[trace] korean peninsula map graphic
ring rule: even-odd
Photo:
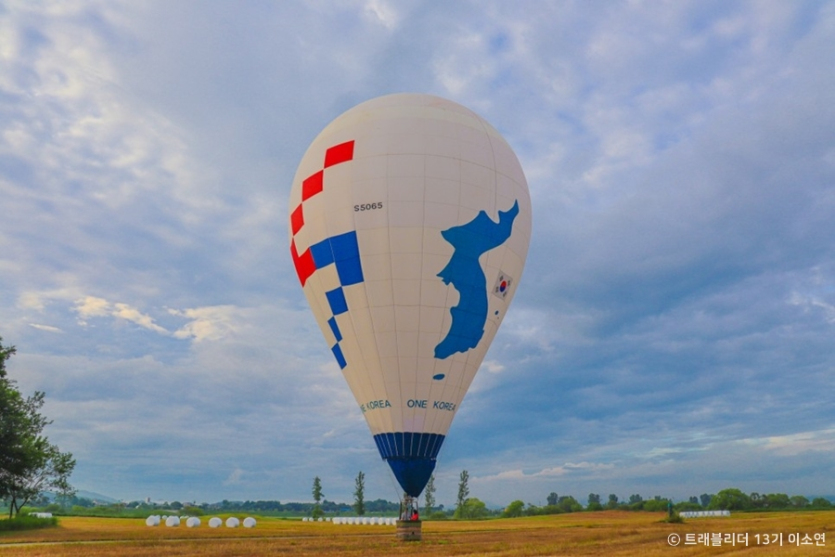
[[[450,309],[452,321],[448,334],[435,348],[435,358],[444,359],[458,352],[465,352],[477,346],[483,335],[488,311],[488,301],[486,277],[478,258],[486,252],[501,245],[510,237],[513,223],[519,212],[518,201],[507,212],[498,211],[498,223],[493,221],[482,209],[472,221],[459,226],[455,226],[441,232],[442,237],[453,246],[454,251],[447,265],[438,274],[445,284],[453,286],[459,293],[459,304]]]

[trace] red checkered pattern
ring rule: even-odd
[[[293,237],[291,241],[291,253],[296,271],[303,287],[307,280],[316,270],[315,264],[309,248],[301,254],[298,253],[295,243],[295,235],[304,227],[304,218],[303,205],[305,201],[324,190],[324,169],[353,159],[354,141],[352,140],[328,148],[325,153],[323,169],[318,171],[307,178],[302,183],[302,201],[292,212],[290,218]]]

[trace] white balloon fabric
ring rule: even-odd
[[[396,94],[376,98],[356,106],[335,119],[315,139],[302,158],[294,178],[289,203],[290,250],[297,274],[316,320],[365,417],[383,459],[387,460],[404,491],[417,498],[435,467],[436,458],[450,426],[519,285],[531,235],[531,204],[525,176],[512,149],[493,127],[469,109],[439,97],[420,94]]]
[[[160,522],[160,517],[157,515],[151,515],[146,518],[146,526],[152,527],[159,526]]]
[[[199,527],[201,525],[201,521],[200,518],[196,517],[189,517],[186,521],[186,526],[189,528]]]
[[[256,526],[256,521],[257,520],[252,517],[246,517],[243,522],[243,526],[246,528],[252,528]]]
[[[178,516],[169,516],[165,519],[165,523],[166,527],[178,527],[180,524],[180,520]]]
[[[223,522],[221,518],[217,517],[214,517],[209,520],[208,524],[210,528],[216,528],[222,525]]]
[[[225,523],[226,527],[231,528],[236,528],[239,526],[240,522],[238,518],[234,517],[228,517]]]

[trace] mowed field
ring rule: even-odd
[[[212,556],[311,555],[332,556],[530,556],[553,555],[633,556],[712,555],[835,555],[835,511],[753,514],[738,513],[730,517],[689,519],[683,524],[668,524],[660,522],[664,515],[656,513],[609,511],[484,521],[423,522],[423,542],[400,542],[396,540],[394,526],[341,525],[261,518],[254,529],[208,528],[206,516],[200,528],[147,527],[141,519],[62,517],[58,528],[0,534],[0,553],[3,557],[64,556]],[[688,533],[697,541],[700,534],[714,535],[709,544],[687,545]],[[806,535],[813,541],[818,534],[817,544],[798,545],[789,538]],[[670,536],[680,536],[677,547],[670,544]],[[748,536],[747,548],[739,539],[744,533]],[[715,546],[716,534],[724,542]],[[822,546],[820,534],[827,536]]]

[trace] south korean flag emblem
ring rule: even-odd
[[[513,280],[510,276],[503,272],[500,272],[494,286],[493,290],[493,294],[503,299],[505,299],[508,293],[513,282]]]

